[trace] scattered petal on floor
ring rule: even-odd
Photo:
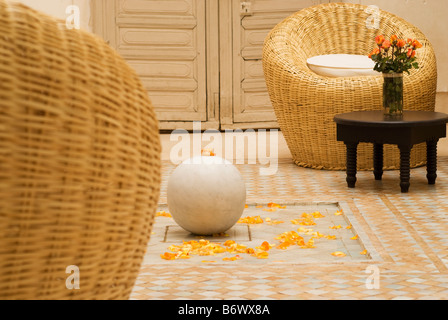
[[[233,257],[226,257],[221,260],[225,261],[234,261],[242,259],[241,256],[237,255]]]
[[[316,224],[315,220],[326,217],[318,211],[310,213],[302,213],[299,218],[291,220],[291,223],[301,225],[296,231],[287,231],[278,235],[275,239],[281,242],[276,245],[272,244],[267,240],[262,242],[261,245],[254,248],[250,248],[231,239],[227,240],[223,243],[213,243],[201,236],[199,241],[184,241],[182,245],[170,245],[168,248],[169,252],[160,255],[162,259],[166,260],[189,259],[194,255],[205,256],[210,256],[230,254],[237,254],[233,257],[227,256],[222,257],[222,261],[235,261],[243,258],[239,254],[247,254],[255,257],[258,259],[268,259],[269,255],[268,251],[275,247],[276,249],[285,250],[292,246],[296,246],[302,249],[309,249],[316,248],[315,239],[319,239],[324,238],[328,240],[336,240],[336,235],[326,235],[307,227]],[[239,219],[238,223],[255,224],[260,224],[265,223],[272,225],[283,223],[283,221],[274,220],[270,217],[266,217],[264,222],[261,216],[247,216]],[[265,211],[273,211],[283,207],[275,203],[269,203]],[[343,257],[347,255],[339,250],[330,254],[337,257]],[[212,235],[214,237],[229,237],[228,233],[220,233]],[[332,225],[329,229],[341,229],[342,225]],[[166,211],[159,211],[159,215],[167,216]],[[360,237],[357,234],[349,239],[356,240]],[[298,233],[311,237],[306,240]],[[203,260],[204,263],[211,263],[216,261]],[[350,224],[346,229],[352,228]]]
[[[263,251],[268,251],[275,245],[273,245],[266,241],[264,241],[261,245],[261,246],[255,248],[258,249],[259,249]]]
[[[160,255],[162,259],[167,260],[175,260],[176,258],[176,254],[172,253],[165,252],[165,253]]]
[[[264,251],[260,251],[256,252],[252,255],[259,259],[267,259],[269,257],[269,253]]]
[[[259,216],[247,216],[249,217],[240,218],[238,222],[238,223],[255,224],[261,224],[263,223],[263,219]]]
[[[291,220],[291,223],[295,225],[300,225],[305,226],[316,225],[316,224],[312,218],[311,218],[305,217],[307,218],[303,218],[295,219]]]
[[[341,225],[336,225],[338,226],[334,225],[336,226],[331,226],[328,228],[333,229],[338,229],[342,228]]]
[[[271,202],[267,204],[268,208],[277,208],[284,209],[287,207],[285,206],[280,206],[282,205],[275,203]]]
[[[279,224],[284,223],[284,221],[278,220],[272,220],[271,218],[267,217],[266,219],[265,217],[265,222],[270,225],[275,225]]]
[[[315,248],[314,244],[314,240],[312,237],[308,242],[303,245],[301,245],[301,248],[305,249],[308,248]]]
[[[313,218],[317,219],[326,217],[323,215],[318,211],[312,213]]]
[[[162,211],[158,211],[160,212],[157,212],[155,216],[158,217],[172,217],[172,215],[168,212]]]
[[[345,257],[346,255],[346,254],[340,251],[336,251],[330,254],[337,257]]]

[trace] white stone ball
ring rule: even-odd
[[[176,168],[169,178],[167,192],[168,207],[171,214],[177,224],[187,231],[199,235],[210,235],[225,232],[235,225],[242,215],[245,207],[246,197],[246,189],[244,181],[238,169],[227,160],[214,156],[199,156],[186,160]]]

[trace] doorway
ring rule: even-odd
[[[270,30],[278,23],[293,13],[306,7],[329,1],[324,0],[141,0],[92,0],[93,31],[102,37],[127,60],[130,65],[137,71],[155,107],[162,130],[186,129],[191,131],[194,121],[201,121],[203,129],[217,129],[278,128],[276,118],[267,91],[262,68],[262,49],[264,40]]]

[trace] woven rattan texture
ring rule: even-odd
[[[424,47],[418,50],[417,57],[420,68],[404,75],[404,109],[409,110],[423,110],[434,111],[437,79],[436,61],[433,47],[421,31],[401,18],[384,11],[380,12],[379,29],[368,28],[366,23],[372,18],[371,13],[366,13],[366,6],[344,3],[329,3],[308,8],[294,14],[276,26],[266,38],[263,53],[263,65],[268,89],[278,122],[297,165],[319,169],[344,170],[346,152],[344,144],[336,141],[336,126],[333,120],[334,115],[351,111],[380,109],[382,105],[382,88],[383,80],[381,76],[346,77],[330,78],[317,75],[308,68],[306,60],[313,56],[328,54],[349,54],[368,55],[375,46],[374,37],[379,34],[389,36],[395,33],[398,37],[417,38]],[[360,144],[358,154],[358,170],[369,170],[373,169],[373,149],[371,144]],[[396,146],[386,145],[384,152],[384,169],[399,169],[399,152]],[[424,144],[413,147],[410,166],[415,167],[426,163],[426,148]]]
[[[135,72],[102,40],[84,31],[67,29],[64,21],[58,21],[22,5],[0,0],[0,299],[128,299],[137,276],[150,235],[160,187],[160,144],[157,119],[147,94]],[[72,265],[79,267],[80,290],[67,290],[66,280],[71,274],[66,272],[66,268]]]

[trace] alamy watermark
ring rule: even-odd
[[[193,134],[190,135],[187,130],[174,130],[170,136],[170,141],[177,142],[170,150],[170,160],[173,164],[178,165],[184,160],[188,159],[201,154],[203,149],[212,150],[215,155],[237,164],[260,164],[259,173],[264,176],[273,175],[277,173],[278,167],[278,129],[273,129],[267,130],[262,128],[257,131],[252,129],[248,129],[244,131],[240,129],[234,130],[225,130],[223,133],[216,130],[206,130],[202,133],[201,126],[201,122],[193,122]],[[208,143],[204,148],[203,143]]]
[[[365,284],[366,288],[370,290],[375,289],[380,289],[380,270],[378,266],[374,265],[370,265],[366,268],[365,272],[366,274],[370,274],[367,278],[365,282]]]
[[[67,6],[65,13],[69,16],[66,19],[66,25],[67,29],[80,29],[80,10],[79,6],[75,5],[69,5],[71,6]]]
[[[369,29],[379,29],[380,27],[380,15],[381,15],[379,7],[374,5],[369,5],[365,10],[366,13],[370,15],[369,16],[366,20],[366,27]]]
[[[66,288],[70,290],[79,290],[80,288],[80,271],[78,266],[74,265],[71,265],[66,268],[66,273],[71,275],[67,276],[66,283]]]

